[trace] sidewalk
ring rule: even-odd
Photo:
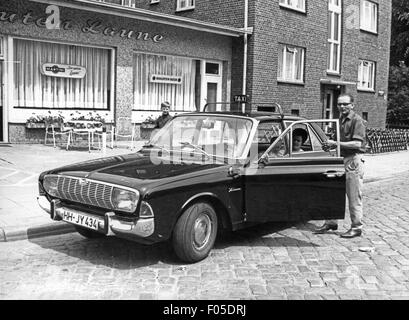
[[[41,209],[37,203],[38,189],[38,177],[40,173],[46,170],[78,162],[104,157],[101,151],[95,149],[88,153],[88,148],[67,151],[63,148],[56,148],[39,144],[0,144],[0,242],[31,238],[74,231],[73,226],[63,222],[52,221],[46,212]],[[106,156],[114,156],[134,152],[140,149],[146,141],[137,141],[132,152],[124,142],[114,149],[106,148]]]
[[[37,204],[38,189],[37,184],[38,175],[43,171],[67,164],[103,157],[102,151],[93,150],[90,154],[87,149],[80,151],[60,149],[42,145],[0,144],[0,241],[11,241],[70,232],[74,231],[74,227],[66,223],[52,221],[47,214]],[[409,172],[409,151],[403,151],[375,155],[367,154],[365,158],[365,184],[384,179],[387,179],[404,172]],[[117,148],[111,149],[107,148],[106,156],[111,156],[131,153],[130,149],[122,145]],[[134,152],[138,150],[146,141],[138,141]]]

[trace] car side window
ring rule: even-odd
[[[322,120],[307,120],[306,123],[299,121],[290,125],[285,131],[284,133],[277,138],[275,138],[269,148],[258,158],[263,158],[265,162],[268,158],[267,162],[274,161],[278,158],[299,158],[322,157],[332,157],[337,156],[336,150],[323,151],[322,144],[323,140],[321,136],[325,137],[325,134],[319,125]],[[316,130],[321,130],[321,132],[317,132]],[[326,123],[323,119],[322,123]]]

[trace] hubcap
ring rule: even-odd
[[[197,250],[199,250],[203,249],[206,245],[207,244],[211,234],[212,230],[212,223],[208,215],[204,214],[201,214],[196,220],[194,224],[194,245]]]

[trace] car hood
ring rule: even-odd
[[[149,183],[156,185],[180,179],[185,179],[191,176],[206,175],[209,171],[213,172],[217,168],[227,167],[225,163],[215,159],[201,160],[197,158],[182,159],[180,156],[178,157],[161,156],[156,153],[152,153],[148,151],[141,151],[136,153],[102,158],[74,164],[62,167],[45,172],[40,176],[40,180],[46,174],[59,174],[82,178],[86,178],[136,188],[140,188]]]

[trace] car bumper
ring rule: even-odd
[[[133,237],[145,238],[151,236],[154,232],[154,218],[150,218],[142,219],[136,218],[133,220],[126,220],[112,212],[106,212],[104,216],[99,216],[83,211],[81,211],[63,206],[59,200],[52,200],[50,203],[45,196],[39,196],[37,199],[39,206],[48,213],[49,213],[52,220],[60,221],[62,220],[69,223],[93,230],[97,232],[102,233],[108,236],[116,236],[128,238],[135,238]],[[73,214],[91,218],[96,221],[95,226],[97,228],[89,228],[88,226],[64,219],[64,212],[68,211]]]

